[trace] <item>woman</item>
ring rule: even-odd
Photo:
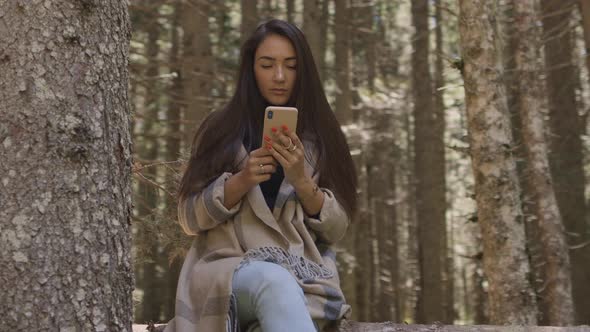
[[[326,99],[309,47],[302,33],[295,25],[279,20],[271,20],[260,25],[242,47],[236,92],[225,108],[209,114],[194,137],[190,159],[180,184],[178,209],[180,225],[187,234],[196,236],[183,265],[178,284],[175,318],[168,324],[167,331],[185,332],[204,331],[292,331],[303,332],[320,330],[328,323],[350,315],[351,308],[346,302],[340,288],[334,253],[329,247],[342,238],[356,209],[356,173],[345,138]],[[299,110],[296,133],[285,127],[273,129],[273,137],[264,137],[265,145],[260,147],[264,109],[270,105],[294,106]]]

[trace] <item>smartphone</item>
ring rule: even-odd
[[[272,129],[273,127],[281,130],[282,125],[286,125],[288,127],[289,131],[296,132],[297,121],[298,115],[298,110],[293,107],[270,106],[265,109],[263,129],[263,133],[262,137],[261,146],[265,145],[264,137],[267,136],[272,138]]]

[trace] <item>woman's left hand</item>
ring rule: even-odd
[[[265,137],[266,144],[275,159],[280,163],[284,170],[285,177],[293,186],[300,181],[305,179],[305,166],[304,168],[305,153],[303,145],[296,134],[283,125],[282,128],[273,128],[272,133],[272,137]]]

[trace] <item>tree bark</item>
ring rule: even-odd
[[[464,64],[462,68],[465,89],[471,157],[475,181],[475,191],[478,213],[478,218],[482,231],[484,254],[484,268],[489,284],[488,290],[490,322],[497,324],[536,324],[536,302],[533,290],[527,278],[530,269],[525,250],[525,236],[519,195],[520,191],[515,166],[515,160],[511,153],[513,144],[504,89],[501,83],[495,32],[491,20],[493,12],[489,7],[490,3],[482,0],[460,0],[459,30]]]
[[[560,213],[552,186],[552,181],[549,169],[547,150],[545,139],[543,114],[545,114],[546,105],[543,101],[544,91],[540,76],[542,67],[537,60],[541,57],[538,52],[541,47],[540,35],[536,23],[537,17],[533,0],[512,0],[514,12],[516,32],[519,36],[515,51],[515,68],[518,76],[519,102],[518,106],[522,121],[522,131],[528,168],[527,177],[531,182],[529,186],[536,201],[536,208],[534,222],[542,244],[542,251],[545,263],[543,267],[544,271],[544,289],[540,297],[547,309],[548,325],[559,326],[570,325],[574,323],[574,315],[571,288],[569,255]]]
[[[585,59],[587,70],[590,74],[590,1],[586,0],[578,0],[579,9],[582,17],[582,21],[583,33],[585,44]]]
[[[242,20],[240,28],[241,34],[241,44],[243,44],[248,37],[253,33],[257,25],[258,21],[257,0],[241,0],[241,16]]]
[[[286,0],[287,19],[288,22],[293,23],[294,23],[295,5],[295,1],[293,0]]]
[[[303,29],[306,39],[309,45],[315,62],[320,73],[323,66],[323,61],[324,57],[321,48],[321,33],[322,11],[322,5],[320,0],[304,0]]]
[[[590,245],[582,246],[590,240],[589,228],[587,224],[585,196],[585,179],[583,159],[583,147],[581,137],[584,127],[577,110],[575,91],[573,85],[576,80],[576,71],[572,59],[573,48],[571,35],[570,18],[574,4],[574,0],[560,1],[541,0],[547,91],[549,102],[550,153],[549,160],[558,205],[568,237],[568,242],[571,247],[570,253],[572,289],[576,314],[576,323],[590,322],[590,270],[587,265],[590,260]]]
[[[521,188],[521,198],[527,243],[526,248],[528,252],[531,269],[530,281],[537,295],[538,309],[538,324],[547,326],[547,308],[544,301],[540,299],[540,294],[544,288],[543,284],[545,279],[543,266],[545,265],[542,249],[543,245],[536,223],[538,207],[533,188],[534,184],[529,174],[530,172],[527,166],[527,155],[523,140],[523,127],[520,109],[521,102],[518,75],[516,71],[515,56],[521,38],[527,38],[518,34],[515,24],[515,15],[512,0],[505,0],[500,2],[501,16],[499,27],[502,45],[502,58],[504,69],[503,76],[507,94],[507,103],[511,121],[511,125],[514,143],[514,153],[516,157],[516,164],[519,181]]]
[[[141,272],[138,276],[138,284],[143,292],[140,308],[136,320],[140,322],[159,321],[162,304],[162,300],[166,297],[162,292],[161,281],[157,274],[158,240],[153,231],[153,225],[157,218],[153,212],[158,205],[158,196],[157,189],[152,185],[140,180],[137,186],[136,197],[140,197],[137,207],[137,214],[141,222],[136,224],[137,235],[134,239],[134,245],[142,247]],[[157,21],[157,15],[159,7],[159,0],[151,0],[147,2],[151,9],[150,13],[146,15],[145,20],[146,24],[142,27],[147,32],[147,41],[145,47],[146,66],[142,77],[144,81],[145,93],[142,110],[144,116],[142,123],[142,133],[154,135],[133,140],[140,143],[137,149],[140,160],[157,160],[159,143],[153,124],[158,120],[158,112],[160,108],[159,97],[161,91],[158,85],[159,67],[158,56],[160,51],[159,42],[161,28]],[[157,177],[156,168],[150,167],[141,172],[144,177],[153,180]]]
[[[132,327],[132,293],[134,282],[131,260],[131,167],[132,163],[128,98],[128,49],[131,32],[126,2],[116,1],[77,1],[64,5],[62,1],[48,0],[39,5],[24,1],[1,1],[0,6],[0,140],[0,171],[3,189],[0,194],[0,261],[3,267],[0,272],[0,293],[2,297],[0,327],[7,331],[130,331]]]
[[[350,15],[349,0],[334,0],[335,4],[335,66],[336,76],[335,74],[337,88],[336,92],[335,113],[338,120],[342,125],[348,124],[353,121],[352,107],[352,97],[350,89],[350,34]]]
[[[181,103],[179,99],[182,95],[183,90],[182,81],[178,74],[182,71],[179,65],[180,41],[178,30],[182,8],[180,0],[176,0],[174,7],[174,12],[171,23],[171,34],[170,38],[171,46],[169,59],[170,69],[170,73],[176,73],[177,75],[173,80],[168,93],[169,97],[166,118],[168,119],[167,126],[168,137],[166,139],[166,160],[171,161],[178,160],[180,156],[181,146],[180,126],[181,110]],[[166,266],[166,279],[168,283],[164,312],[165,321],[168,321],[174,317],[175,313],[176,293],[179,276],[183,261],[176,259],[170,264]],[[167,209],[171,214],[170,219],[177,220],[177,201],[172,197],[166,197],[166,203]],[[175,184],[176,180],[171,173],[166,183]],[[178,226],[174,224],[177,234],[182,232]],[[170,249],[167,253],[167,258],[169,258],[173,249]]]
[[[436,126],[440,126],[438,115],[434,116],[432,81],[429,69],[429,53],[428,0],[412,1],[412,20],[415,31],[413,42],[412,71],[412,89],[414,100],[414,144],[415,156],[414,163],[416,183],[416,207],[418,226],[418,250],[420,269],[420,289],[417,308],[417,322],[424,323],[430,323],[436,321],[443,321],[445,316],[444,305],[443,280],[444,260],[440,258],[446,254],[445,199],[444,175],[444,152],[441,148],[441,134]]]
[[[438,198],[437,205],[437,211],[443,223],[444,231],[439,234],[441,238],[440,240],[441,250],[439,254],[441,259],[443,287],[443,306],[445,311],[443,323],[452,324],[454,320],[454,301],[453,294],[454,290],[453,265],[453,250],[449,243],[447,235],[447,230],[446,209],[447,205],[446,190],[446,167],[445,144],[444,134],[446,125],[445,118],[444,91],[443,87],[445,87],[443,57],[444,52],[443,45],[443,25],[442,4],[440,0],[435,1],[435,17],[436,21],[435,36],[436,53],[435,58],[435,68],[434,89],[433,140],[432,144],[434,149],[433,178],[437,184],[431,189],[435,191]]]
[[[395,319],[396,299],[394,279],[396,275],[397,266],[392,268],[392,255],[397,255],[397,252],[391,251],[392,247],[389,243],[396,244],[395,233],[392,226],[396,223],[393,205],[387,203],[393,201],[394,170],[393,157],[395,146],[393,138],[390,134],[391,128],[392,114],[385,109],[371,108],[365,110],[366,116],[367,130],[372,138],[367,147],[368,153],[366,166],[368,179],[368,193],[370,204],[371,225],[374,233],[371,241],[377,244],[373,247],[373,290],[374,290],[372,299],[374,303],[372,321],[385,321]]]
[[[194,2],[184,2],[182,22],[183,32],[183,60],[182,75],[184,91],[184,100],[186,104],[184,111],[184,138],[185,142],[191,142],[201,122],[211,110],[211,82],[213,78],[213,61],[209,31],[210,0],[202,0]],[[190,144],[191,143],[187,143],[187,148]]]

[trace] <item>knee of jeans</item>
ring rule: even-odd
[[[256,261],[258,262],[251,262],[248,266],[244,267],[244,271],[240,271],[241,278],[246,279],[247,286],[245,287],[252,290],[256,289],[260,290],[265,289],[281,289],[283,292],[291,290],[302,294],[303,292],[290,272],[283,267],[277,264],[268,262]]]
[[[282,293],[296,293],[303,296],[303,291],[295,279],[288,270],[279,265],[271,263],[271,266],[267,266],[261,270],[262,274],[262,279],[264,280],[265,286],[271,289],[280,291]]]

